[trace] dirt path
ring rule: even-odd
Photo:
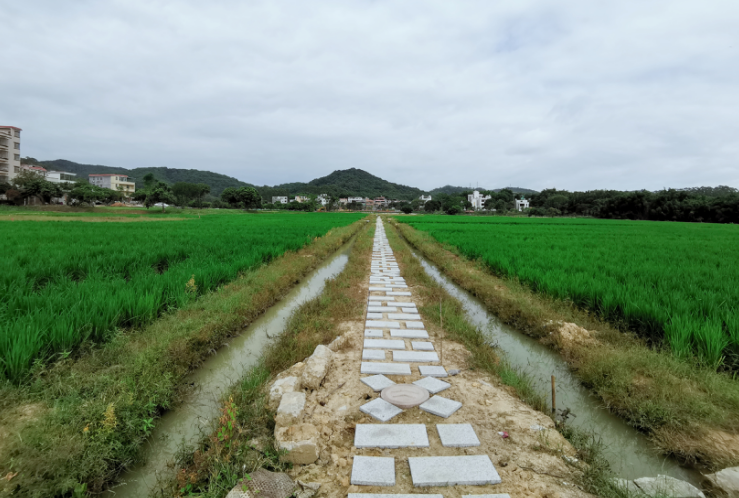
[[[591,496],[574,485],[581,464],[574,458],[575,450],[555,429],[551,419],[522,402],[497,380],[485,374],[466,369],[469,352],[461,345],[428,332],[417,313],[413,290],[406,287],[385,237],[382,222],[378,220],[369,286],[367,321],[343,323],[345,333],[330,346],[335,351],[330,360],[328,371],[320,388],[308,392],[300,422],[314,425],[318,431],[319,460],[307,465],[295,465],[290,476],[303,482],[321,482],[320,496],[344,496],[348,493],[427,493],[448,497],[493,494],[547,498]],[[360,372],[389,367],[406,368],[410,375],[386,375],[387,379],[398,384],[408,384],[423,379],[418,367],[440,367],[448,374],[437,379],[450,385],[435,395],[463,405],[446,419],[415,407],[406,409],[383,422],[364,412],[382,402],[379,394],[362,381],[374,377]],[[491,483],[480,485],[464,484],[471,478],[461,475],[449,477],[463,483],[446,486],[421,486],[420,466],[431,460],[409,460],[418,457],[453,457],[443,462],[450,465],[461,464],[469,472],[478,474],[489,461],[488,473],[482,472],[484,480]],[[357,448],[358,437],[370,433],[381,435],[394,429],[401,435],[393,444],[404,446],[404,435],[414,428],[426,434],[425,447],[383,448],[381,444]],[[393,351],[375,347],[365,340],[395,340],[396,351],[417,352],[413,343],[425,343],[426,352],[439,355],[438,361],[404,363],[393,361]],[[449,424],[469,424],[480,445],[457,447],[443,446],[438,427]],[[357,457],[392,458],[390,472],[369,472],[370,478],[394,477],[394,484],[386,486],[362,485],[361,466],[368,463],[386,463],[390,460],[369,460]],[[298,364],[278,377],[278,380],[301,375],[304,365]],[[438,477],[448,469],[443,468],[431,477]],[[401,337],[410,334],[428,337],[411,338]]]

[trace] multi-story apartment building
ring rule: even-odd
[[[61,184],[62,186],[74,184],[77,180],[77,175],[74,173],[60,171],[51,170],[46,172],[46,180],[57,184]]]
[[[472,205],[473,209],[478,210],[483,210],[485,201],[489,200],[492,197],[489,195],[481,195],[479,191],[475,190],[473,193],[468,195],[468,200]]]
[[[288,196],[272,196],[272,203],[274,204],[278,202],[279,202],[284,205],[288,204]]]
[[[433,199],[431,195],[425,196],[427,195],[421,195],[419,198],[420,201],[425,204],[427,202]]]
[[[89,174],[89,183],[101,187],[123,192],[125,195],[130,197],[135,191],[135,183],[128,181],[128,176],[120,174]]]
[[[21,129],[13,126],[0,126],[0,183],[8,183],[14,179],[21,169],[20,141]]]

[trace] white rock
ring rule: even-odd
[[[730,468],[727,468],[715,473],[706,475],[704,476],[713,488],[722,492],[727,498],[739,498],[739,467],[734,467]]]
[[[291,376],[276,380],[270,389],[269,394],[269,406],[273,408],[279,406],[281,400],[284,393],[299,391],[301,387],[299,378]]]
[[[645,495],[652,497],[689,498],[705,498],[705,495],[698,489],[689,483],[667,476],[659,475],[655,478],[651,477],[646,477],[634,480],[634,482]]]
[[[302,387],[315,390],[319,388],[328,370],[329,365],[333,352],[327,347],[323,345],[318,345],[311,356],[306,360],[302,378]]]
[[[303,392],[289,392],[283,394],[282,398],[276,413],[275,421],[278,426],[287,426],[292,425],[298,422],[302,414],[306,401],[306,394]]]
[[[277,427],[275,431],[275,437],[278,450],[286,450],[288,453],[282,456],[283,460],[291,462],[295,464],[309,464],[315,462],[319,457],[318,434],[317,428],[311,424],[299,424],[286,427]]]

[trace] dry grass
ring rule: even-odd
[[[454,282],[478,298],[492,312],[504,322],[533,337],[540,338],[556,347],[555,343],[546,339],[550,333],[549,321],[571,322],[597,333],[595,343],[570,343],[560,351],[580,379],[612,410],[634,426],[648,433],[656,444],[666,453],[675,455],[684,460],[715,468],[739,464],[736,450],[729,445],[716,444],[708,436],[718,431],[736,436],[739,432],[739,382],[728,376],[675,357],[668,352],[650,348],[633,334],[623,330],[623,325],[605,323],[586,311],[578,309],[571,302],[555,300],[535,293],[516,281],[494,277],[479,264],[461,257],[450,247],[444,247],[429,236],[407,225],[393,223],[404,239],[431,261]]]

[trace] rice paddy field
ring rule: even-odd
[[[667,345],[677,356],[694,358],[711,367],[736,370],[739,365],[739,227],[732,225],[677,223],[621,220],[424,216],[396,218],[430,235],[435,239],[454,248],[465,257],[482,262],[493,274],[517,279],[534,290],[561,299],[570,300],[579,306],[594,311],[606,320],[623,324],[655,343]]]
[[[78,221],[47,216],[49,221],[18,221],[19,218],[0,217],[0,326],[0,378],[21,381],[36,361],[41,361],[57,354],[66,354],[85,341],[106,341],[117,328],[140,326],[153,320],[163,312],[181,307],[198,296],[234,279],[243,272],[268,262],[288,251],[298,250],[336,227],[348,225],[365,216],[360,214],[303,213],[249,214],[225,213],[158,221],[146,216],[146,223],[135,222],[135,218],[126,223],[89,223],[87,219]]]

